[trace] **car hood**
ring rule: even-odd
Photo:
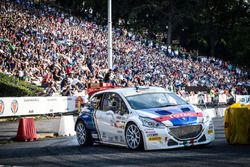
[[[173,106],[158,108],[152,108],[148,109],[136,110],[139,115],[143,117],[148,117],[153,119],[159,122],[161,122],[167,126],[181,126],[190,124],[194,124],[198,123],[199,119],[203,117],[203,115],[202,111],[198,108],[192,105],[188,105],[190,104],[186,105],[181,105]]]

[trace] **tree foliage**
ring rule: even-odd
[[[37,96],[42,94],[43,93],[43,89],[31,84],[30,83],[19,80],[12,76],[8,76],[7,74],[1,73],[0,74],[0,88],[1,92],[0,93],[0,97],[11,97],[28,96]]]

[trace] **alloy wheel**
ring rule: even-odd
[[[86,141],[86,130],[85,125],[81,122],[80,121],[77,125],[76,129],[76,133],[78,142],[80,145],[84,145]]]
[[[141,134],[139,129],[135,124],[131,124],[127,127],[126,132],[126,139],[128,147],[132,149],[138,149],[140,147],[141,141]]]

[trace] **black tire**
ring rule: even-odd
[[[132,123],[130,123],[126,126],[125,133],[125,138],[128,148],[132,149],[133,150],[143,150],[144,148],[144,144],[142,134],[140,130],[137,125],[131,122]]]
[[[80,146],[86,146],[93,145],[93,142],[92,137],[90,132],[86,127],[85,123],[83,121],[79,120],[78,120],[76,124],[75,132],[76,131],[77,140]]]

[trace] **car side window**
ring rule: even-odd
[[[115,93],[105,93],[103,101],[103,111],[113,110],[114,111],[116,106],[117,100],[116,101],[117,94]]]
[[[103,95],[104,94],[99,94],[95,95],[91,100],[91,103],[95,109],[97,109],[101,110],[102,108],[101,103]]]
[[[112,110],[114,113],[123,115],[123,114],[127,113],[127,108],[124,102],[118,94],[114,93],[106,93],[103,100],[103,110],[105,111]]]
[[[119,110],[119,114],[121,115],[128,114],[128,110],[126,105],[124,101],[121,99],[121,104]]]

